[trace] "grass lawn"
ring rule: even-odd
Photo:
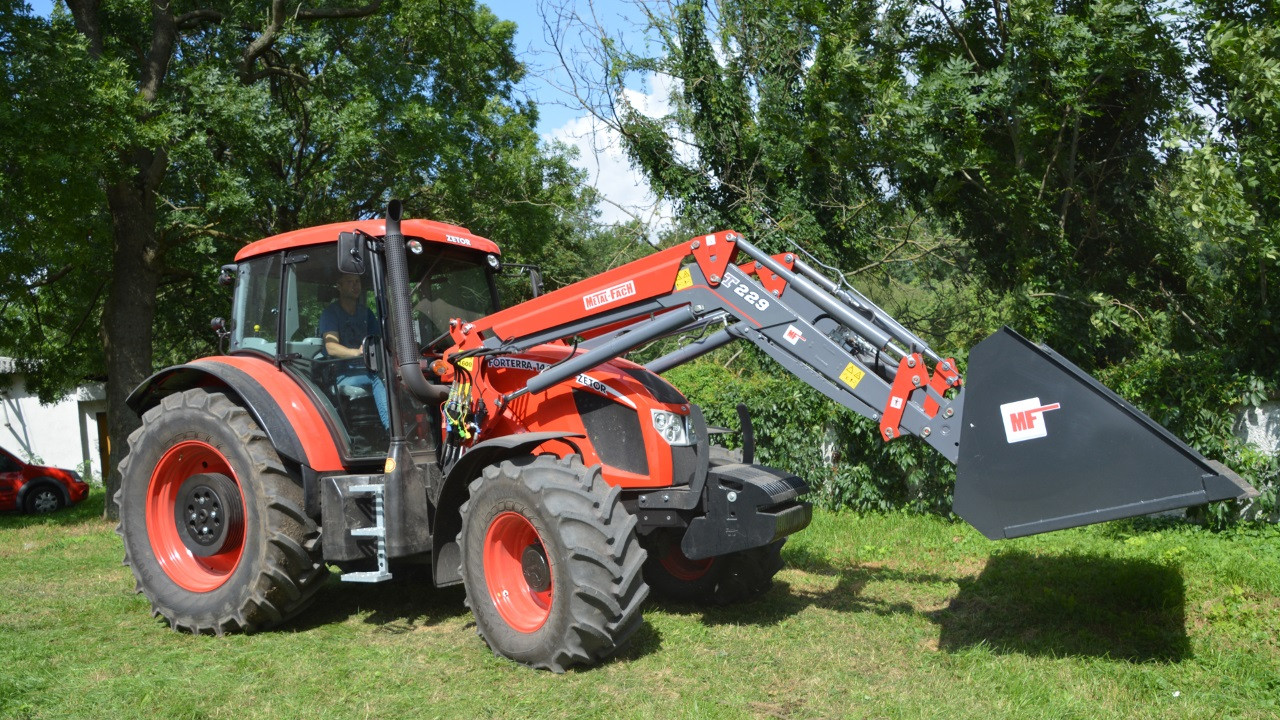
[[[793,538],[783,551],[788,564],[767,596],[751,605],[716,610],[650,603],[644,626],[621,656],[598,668],[558,675],[532,671],[493,656],[477,636],[458,587],[435,591],[425,578],[402,574],[390,583],[368,586],[331,580],[313,607],[281,629],[251,636],[197,637],[172,633],[134,590],[118,537],[100,517],[102,490],[78,507],[51,517],[0,516],[0,718],[310,718],[757,717],[1274,718],[1280,715],[1280,530],[1274,527],[1217,534],[1177,523],[1116,523],[1012,541],[989,542],[965,525],[924,517],[817,513],[814,526]]]

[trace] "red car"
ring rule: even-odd
[[[27,513],[45,513],[78,503],[88,495],[89,487],[75,471],[57,468],[27,464],[0,447],[0,511],[21,510]]]

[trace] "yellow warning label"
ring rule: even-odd
[[[687,269],[681,269],[678,274],[675,283],[675,290],[682,290],[692,286],[692,280],[690,271]]]
[[[855,388],[865,376],[865,372],[850,362],[840,375],[840,379],[850,386],[851,388]]]
[[[474,362],[474,358],[465,358],[457,362],[458,366],[469,372],[473,371]]]

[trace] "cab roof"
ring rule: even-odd
[[[372,236],[379,237],[386,234],[385,219],[341,222],[301,229],[269,237],[246,245],[234,256],[237,262],[256,256],[293,248],[336,242],[340,233],[358,230]],[[401,231],[405,237],[469,248],[488,253],[500,254],[500,248],[492,241],[473,234],[464,227],[424,219],[408,219],[401,222]]]

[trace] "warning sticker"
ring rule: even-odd
[[[690,271],[686,268],[679,271],[675,283],[674,289],[677,291],[683,290],[692,286],[692,280]]]
[[[840,379],[850,386],[850,388],[855,388],[865,376],[865,372],[850,362],[840,375]]]

